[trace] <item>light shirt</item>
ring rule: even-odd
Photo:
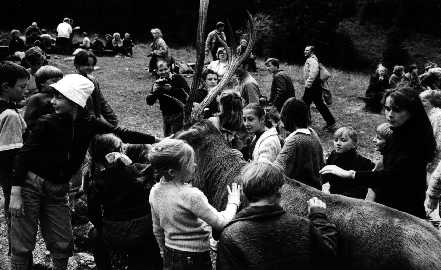
[[[57,27],[57,37],[68,38],[70,38],[70,36],[72,33],[72,29],[71,25],[66,22],[61,22]]]

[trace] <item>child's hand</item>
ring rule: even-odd
[[[426,215],[429,216],[435,209],[438,203],[438,201],[430,198],[431,197],[426,196],[426,198],[424,204]]]
[[[326,204],[322,201],[316,197],[314,197],[309,200],[308,201],[308,215],[309,215],[312,208],[316,207],[326,209]]]
[[[321,174],[332,174],[342,178],[348,178],[353,179],[354,177],[355,172],[351,170],[345,170],[335,165],[326,165],[326,166],[322,168],[319,172]]]
[[[327,193],[325,194],[330,194],[330,183],[328,182],[322,185],[322,192]]]
[[[240,205],[241,187],[241,186],[236,183],[232,183],[231,188],[229,187],[231,186],[227,186],[228,194],[228,204],[235,204],[238,208]]]

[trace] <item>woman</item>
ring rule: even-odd
[[[291,133],[286,139],[283,147],[277,157],[275,163],[282,168],[286,176],[290,177],[310,186],[320,189],[322,185],[319,170],[324,166],[323,150],[319,139],[315,131],[309,127],[309,110],[306,104],[302,101],[291,98],[285,102],[281,112],[281,119],[284,125],[285,129]]]
[[[219,77],[217,73],[211,69],[207,69],[203,71],[202,76],[203,84],[202,88],[197,89],[195,96],[194,103],[194,107],[197,107],[205,98],[212,89],[217,85],[219,81]],[[204,118],[206,118],[210,117],[217,112],[218,112],[218,104],[215,98],[204,110]]]
[[[123,40],[121,38],[120,33],[116,32],[113,34],[112,45],[113,49],[115,54],[123,54]]]
[[[366,105],[365,108],[366,110],[375,113],[380,113],[382,108],[381,102],[384,94],[389,87],[389,82],[387,78],[387,69],[381,64],[379,64],[374,75],[371,76],[369,85],[367,91],[366,89],[365,98]]]
[[[268,161],[273,162],[276,158],[281,149],[281,145],[278,133],[275,127],[269,128],[265,127],[265,110],[259,105],[255,103],[250,103],[244,108],[243,113],[244,125],[246,129],[250,136],[252,136],[251,143],[249,147],[250,158],[257,161],[263,159]]]
[[[361,184],[383,191],[376,196],[376,202],[381,203],[385,205],[416,216],[421,218],[425,218],[424,202],[426,187],[426,167],[433,159],[435,155],[436,143],[430,122],[425,112],[422,104],[414,89],[410,88],[403,88],[388,92],[385,96],[385,103],[384,107],[386,119],[390,124],[393,131],[392,137],[384,149],[383,158],[383,169],[376,171],[351,171],[345,170],[333,165],[326,166],[319,172],[322,174],[333,174],[345,179],[341,181],[356,181]]]
[[[217,51],[216,55],[219,60],[212,61],[207,67],[207,69],[210,69],[217,73],[220,79],[221,79],[226,72],[228,68],[228,55],[224,47],[219,47]]]
[[[157,68],[157,60],[161,58],[167,61],[168,61],[168,47],[165,41],[164,41],[162,33],[160,29],[156,28],[155,28],[150,31],[153,37],[153,41],[150,46],[151,47],[151,51],[150,55],[151,59],[149,63],[149,72],[154,73],[156,73],[155,72]]]

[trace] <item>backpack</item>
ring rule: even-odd
[[[331,74],[322,63],[319,63],[319,77],[320,79],[323,83],[327,81],[331,76]]]

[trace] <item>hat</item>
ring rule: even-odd
[[[83,76],[78,74],[68,74],[62,78],[62,79],[55,83],[50,85],[52,87],[63,95],[68,99],[75,103],[84,108],[87,100],[92,93],[94,89],[94,84],[90,80]]]

